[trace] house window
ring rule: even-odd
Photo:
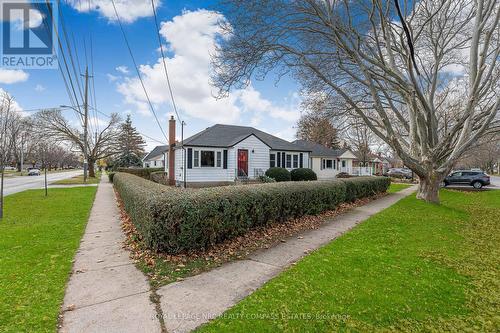
[[[336,160],[333,160],[333,169],[336,169],[337,167],[337,165]]]
[[[270,167],[275,167],[276,165],[276,155],[274,154],[270,154]]]
[[[215,167],[215,152],[213,151],[201,151],[201,167]]]
[[[217,152],[217,167],[219,167],[219,169],[222,165],[222,152]]]
[[[333,161],[331,160],[326,160],[326,168],[328,169],[332,169],[333,167]]]
[[[157,164],[156,160],[155,162],[154,160],[154,166],[158,165]]]
[[[298,168],[298,155],[293,155],[293,168]]]
[[[201,152],[197,151],[194,151],[193,165],[194,167],[198,167],[200,166],[199,163],[199,153]]]
[[[342,168],[345,168],[346,166],[346,161],[344,160],[342,160]]]
[[[292,155],[288,154],[286,156],[286,168],[289,168],[289,170],[292,166]]]

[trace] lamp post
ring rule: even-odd
[[[88,132],[88,103],[87,98],[85,98],[84,104],[83,106],[85,111],[83,114],[81,111],[74,107],[66,105],[61,105],[60,108],[69,108],[73,110],[79,114],[84,117],[84,123],[83,148],[84,162],[83,160],[84,168],[84,183],[87,183],[88,173],[88,154],[87,150]],[[87,69],[85,74],[86,78],[85,97],[88,95],[87,86],[88,88],[88,72]]]

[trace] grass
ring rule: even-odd
[[[51,185],[81,185],[85,184],[83,175],[79,175],[74,177],[57,181],[51,183]],[[86,184],[98,184],[100,181],[101,174],[100,172],[96,172],[96,177],[89,177]]]
[[[464,192],[441,190],[442,205],[432,205],[416,200],[414,196],[408,197],[371,218],[348,233],[308,256],[265,285],[214,321],[200,328],[198,332],[335,332],[446,331],[495,332],[500,326],[500,224],[500,191]]]
[[[26,191],[5,197],[5,217],[0,223],[0,332],[56,332],[58,316],[72,265],[72,261],[84,231],[95,194],[96,187],[83,188],[51,189],[47,198],[41,190]]]
[[[412,186],[411,184],[397,183],[392,182],[387,192],[388,193],[395,193],[410,187],[411,186]]]

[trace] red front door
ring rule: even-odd
[[[242,149],[238,150],[238,177],[248,177],[248,150],[240,150]]]

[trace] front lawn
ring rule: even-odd
[[[87,181],[85,184],[83,175],[79,175],[71,178],[61,180],[51,183],[51,185],[73,185],[94,184],[98,184],[100,181],[101,174],[100,172],[96,172],[96,177],[88,177]]]
[[[89,213],[96,191],[95,187],[82,188],[51,189],[48,197],[44,197],[44,191],[39,190],[27,191],[5,197],[5,218],[0,221],[0,332],[56,332],[58,315],[64,296],[65,288],[72,266],[72,262],[85,228]]]
[[[462,192],[441,190],[442,205],[432,205],[416,200],[414,196],[408,197],[373,217],[343,236],[305,258],[228,311],[220,318],[199,329],[200,332],[320,332],[353,331],[369,332],[378,331],[498,331],[500,324],[500,225],[500,191]]]
[[[412,186],[411,184],[397,183],[391,182],[391,184],[387,192],[388,193],[395,193],[410,187]]]

